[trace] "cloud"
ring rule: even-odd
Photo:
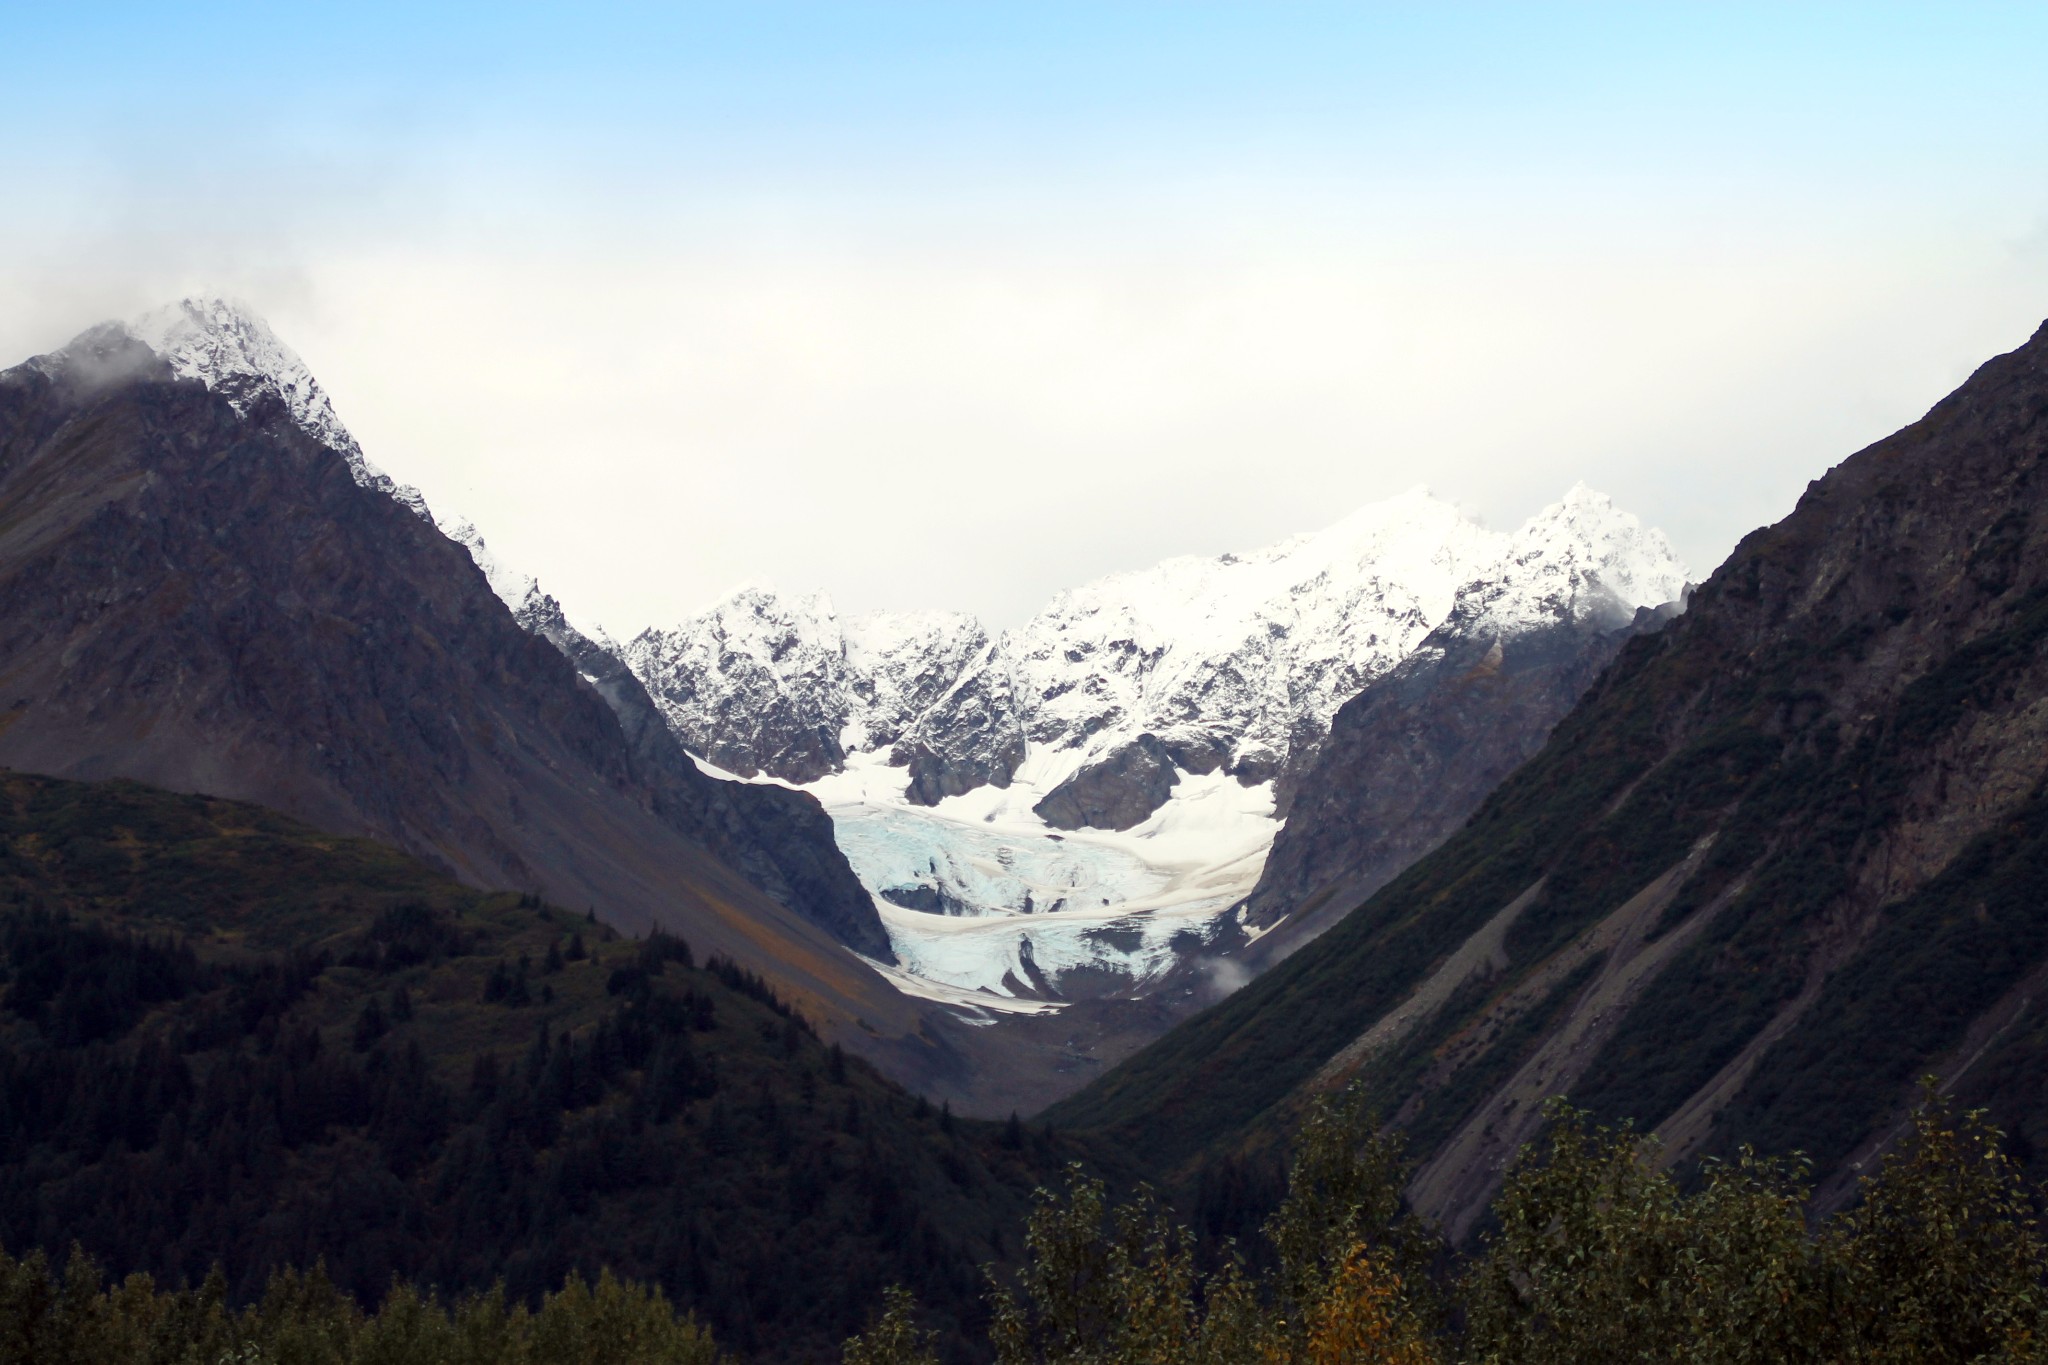
[[[1424,221],[1298,228],[1282,204],[1210,225],[1131,210],[1093,228],[1045,211],[1022,233],[993,222],[794,224],[759,233],[692,217],[620,230],[572,222],[523,238],[484,232],[314,255],[282,303],[242,285],[315,368],[375,460],[482,525],[496,547],[616,633],[681,618],[743,578],[830,589],[845,610],[924,605],[970,608],[1008,625],[1060,588],[1169,555],[1249,548],[1325,522],[1419,481],[1512,525],[1582,477],[1669,530],[1702,574],[1748,528],[1781,514],[1803,483],[1859,445],[1910,419],[1944,391],[1946,374],[2026,335],[2026,294],[1956,272],[1954,257],[1886,242],[1750,233],[1713,241],[1569,219],[1504,239]]]
[[[1990,352],[2017,343],[2048,309],[2048,251],[2012,251],[1992,223],[2040,222],[2038,201],[1978,220],[1899,208],[1897,193],[1650,177],[1375,170],[1283,156],[1277,169],[1189,156],[1156,167],[1109,158],[919,172],[901,165],[692,176],[610,163],[565,167],[562,144],[522,158],[513,147],[260,127],[212,143],[157,135],[110,139],[93,157],[17,167],[27,212],[0,224],[0,356],[20,357],[187,291],[216,289],[252,300],[319,373],[373,460],[479,524],[498,551],[617,634],[679,619],[745,578],[830,589],[845,611],[931,604],[1016,623],[1058,589],[1167,556],[1250,548],[1322,524],[1419,481],[1510,526],[1583,478],[1663,528],[1702,575],[1747,529],[1783,514],[1807,478],[1917,414]]]
[[[1218,998],[1232,994],[1252,979],[1252,973],[1236,960],[1228,957],[1202,959],[1201,964],[1207,973],[1210,985]]]

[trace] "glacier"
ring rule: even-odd
[[[876,754],[855,757],[843,772],[808,786],[831,814],[841,848],[875,899],[903,972],[967,992],[979,992],[981,1005],[1001,1010],[1011,1001],[1039,1001],[1051,1007],[1088,994],[1131,994],[1163,978],[1254,884],[1275,830],[1271,782],[1248,787],[1220,773],[1189,777],[1163,809],[1130,831],[1055,831],[1031,810],[1050,773],[1028,764],[1009,789],[983,788],[923,808],[900,798],[900,776]]]
[[[1688,577],[1663,536],[1581,484],[1512,532],[1496,532],[1421,487],[1360,510],[1329,528],[1241,554],[1179,558],[1065,591],[1022,627],[998,634],[957,613],[876,613],[842,623],[828,595],[749,586],[673,630],[648,630],[626,647],[626,657],[690,750],[725,776],[787,783],[816,794],[832,816],[841,848],[874,897],[899,961],[898,985],[967,1010],[1040,1011],[1096,994],[1142,994],[1229,926],[1252,935],[1269,926],[1229,925],[1233,911],[1256,884],[1294,782],[1314,756],[1339,706],[1407,658],[1441,627],[1503,639],[1568,620],[1622,627],[1639,611],[1682,600]],[[1078,809],[1120,809],[1105,825],[1075,821],[1076,804],[1053,799],[1086,777],[1116,788],[1138,747],[1152,757],[1141,791]]]

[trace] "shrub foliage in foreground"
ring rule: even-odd
[[[1453,1361],[1529,1365],[1683,1360],[1704,1365],[1793,1362],[2048,1362],[2048,1262],[2022,1178],[1978,1113],[1955,1119],[1931,1095],[1854,1210],[1810,1231],[1802,1165],[1754,1158],[1708,1164],[1690,1192],[1662,1168],[1655,1143],[1628,1128],[1595,1128],[1585,1113],[1557,1104],[1547,1145],[1525,1152],[1494,1207],[1495,1223],[1477,1256],[1459,1267],[1399,1203],[1403,1173],[1390,1140],[1362,1121],[1358,1099],[1316,1107],[1298,1141],[1287,1200],[1265,1227],[1273,1268],[1255,1276],[1232,1248],[1204,1275],[1191,1236],[1147,1196],[1112,1209],[1101,1185],[1075,1170],[1063,1195],[1043,1195],[1028,1229],[1029,1262],[1014,1290],[997,1291],[993,1338],[998,1365],[1426,1365]],[[899,1294],[867,1335],[849,1343],[848,1364],[930,1357],[875,1352],[874,1341],[915,1341],[914,1310]]]
[[[1708,1166],[1690,1192],[1662,1170],[1653,1141],[1558,1105],[1547,1145],[1525,1153],[1495,1206],[1496,1223],[1478,1256],[1461,1267],[1399,1201],[1404,1173],[1393,1138],[1373,1131],[1355,1097],[1315,1107],[1297,1141],[1287,1199],[1265,1226],[1270,1268],[1255,1274],[1230,1246],[1206,1268],[1192,1236],[1147,1192],[1120,1206],[1076,1166],[1063,1193],[1040,1193],[1017,1282],[994,1290],[991,1344],[998,1365],[1591,1365],[1655,1360],[1720,1365],[1773,1362],[2048,1362],[2048,1261],[2020,1175],[1977,1114],[1954,1119],[1931,1097],[1854,1210],[1810,1231],[1800,1165],[1752,1158]],[[485,1365],[717,1365],[711,1334],[653,1290],[601,1276],[594,1285],[573,1276],[531,1312],[498,1290],[442,1304],[401,1283],[369,1314],[320,1271],[278,1273],[255,1304],[235,1311],[219,1273],[196,1289],[161,1291],[142,1274],[110,1286],[81,1252],[59,1273],[38,1252],[21,1261],[0,1255],[0,1365]],[[905,1290],[888,1290],[868,1331],[846,1342],[845,1365],[937,1365],[943,1344]]]
[[[319,1270],[278,1274],[259,1303],[238,1312],[228,1308],[225,1278],[216,1273],[196,1290],[161,1292],[145,1274],[103,1288],[99,1269],[82,1253],[75,1253],[59,1276],[39,1252],[19,1261],[0,1253],[0,1362],[43,1365],[715,1365],[720,1359],[709,1334],[687,1314],[677,1315],[661,1294],[602,1275],[594,1285],[573,1276],[534,1311],[508,1303],[501,1288],[443,1307],[397,1285],[376,1314],[365,1314]]]

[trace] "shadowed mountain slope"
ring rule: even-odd
[[[259,393],[237,406],[197,381],[174,379],[159,356],[113,326],[0,375],[0,764],[85,779],[112,776],[261,802],[337,832],[385,838],[473,885],[531,890],[635,932],[660,924],[770,976],[820,1022],[914,1076],[937,1064],[914,1007],[833,940],[887,953],[871,904],[834,846],[823,810],[802,794],[716,782],[651,747],[672,746],[664,734],[633,741],[606,700],[555,647],[520,628],[463,549],[392,498],[359,483],[337,451],[306,433],[280,401]]]
[[[1456,831],[1505,777],[1541,749],[1550,732],[1634,634],[1663,627],[1682,607],[1677,602],[1632,613],[1565,608],[1553,618],[1505,626],[1463,600],[1414,653],[1343,706],[1306,768],[1287,791],[1291,801],[1257,885],[1240,906],[1242,922],[1268,930],[1232,956],[1252,974],[1295,951]]]
[[[1463,829],[1286,962],[1049,1112],[1054,1121],[1115,1132],[1170,1170],[1254,1141],[1314,1088],[1356,1077],[1426,1159],[1410,1195],[1455,1234],[1469,1232],[1514,1148],[1534,1131],[1540,1099],[1554,1092],[1659,1127],[1673,1159],[1750,1142],[1770,1151],[1805,1150],[1834,1181],[1882,1144],[1923,1071],[1966,1095],[1993,1095],[2031,1150],[2048,1150],[2048,1058],[2027,1011],[2048,966],[2048,640],[2048,327],[2021,349],[1991,361],[1920,421],[1854,456],[1811,485],[1790,517],[1747,538],[1667,628],[1632,640],[1541,750],[1493,793]]]

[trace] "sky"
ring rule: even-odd
[[[1698,577],[1838,460],[1903,424],[2048,318],[2048,6],[1924,5],[661,4],[36,5],[0,1],[0,365],[55,347],[89,324],[201,290],[242,297],[306,358],[374,462],[477,523],[501,558],[539,576],[577,618],[624,636],[694,614],[743,581],[830,592],[842,611],[947,606],[1017,625],[1058,589],[1175,554],[1248,550],[1420,484],[1509,528],[1582,479],[1665,530]]]

